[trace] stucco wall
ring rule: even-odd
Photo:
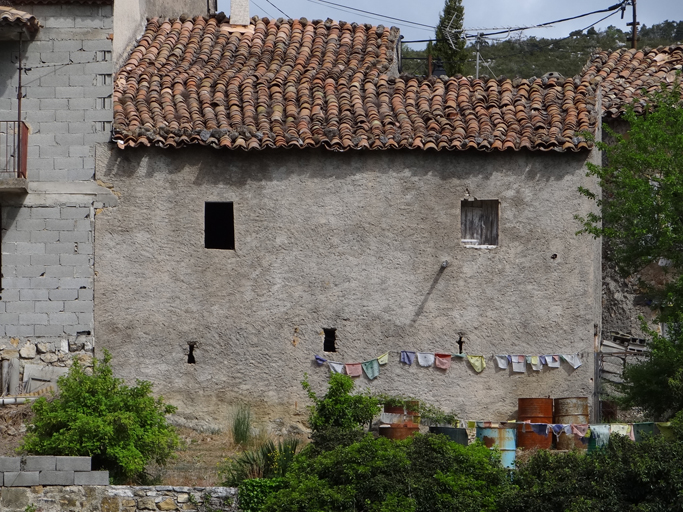
[[[592,205],[576,192],[579,185],[595,187],[582,168],[590,154],[385,152],[273,151],[246,153],[192,148],[181,150],[137,149],[98,151],[97,174],[120,194],[119,205],[97,215],[95,319],[99,345],[112,350],[117,373],[127,378],[147,379],[179,409],[179,415],[189,422],[227,424],[232,404],[249,401],[261,417],[292,422],[305,417],[307,401],[299,383],[307,371],[316,390],[324,390],[329,371],[313,363],[313,353],[323,354],[322,328],[336,328],[338,352],[326,356],[341,362],[360,362],[390,351],[390,361],[374,382],[361,377],[357,385],[377,391],[408,394],[455,410],[461,418],[500,420],[515,417],[518,397],[592,396],[594,330],[600,323],[600,244],[590,237],[577,237],[574,214],[585,214]],[[464,333],[466,354],[515,354],[582,353],[584,365],[574,371],[564,363],[560,369],[520,374],[497,370],[490,359],[483,374],[476,374],[467,363],[455,360],[449,371],[399,365],[398,350],[458,352],[458,333]],[[460,203],[468,191],[475,198],[500,200],[500,247],[489,250],[466,248],[460,243]],[[236,251],[204,249],[204,202],[234,201]],[[189,341],[197,341],[196,364],[187,364]],[[451,264],[440,272],[444,259]]]

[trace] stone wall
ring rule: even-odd
[[[92,485],[109,485],[109,471],[91,471],[91,457],[47,456],[26,456],[24,457],[0,457],[0,486],[11,487],[53,486]]]
[[[39,512],[115,512],[139,512],[179,510],[189,512],[237,512],[237,490],[233,488],[215,487],[175,487],[167,486],[145,487],[119,486],[35,486],[30,488],[6,487],[0,488],[0,509],[4,512],[25,512],[27,505],[34,505]]]
[[[115,373],[129,380],[143,378],[175,406],[187,425],[228,427],[233,405],[248,402],[255,414],[281,433],[291,431],[306,418],[308,399],[299,382],[307,372],[315,391],[324,391],[330,370],[315,365],[314,353],[333,361],[362,362],[390,351],[390,359],[375,381],[360,376],[356,385],[377,392],[409,395],[455,411],[461,418],[501,421],[515,418],[518,397],[593,395],[593,347],[600,321],[600,243],[587,236],[577,236],[576,214],[584,215],[595,206],[577,192],[579,186],[595,188],[583,165],[595,154],[508,152],[503,153],[394,151],[337,153],[321,150],[240,152],[200,148],[173,150],[147,148],[101,151],[97,157],[97,174],[120,194],[119,204],[97,216],[95,301],[98,344],[112,350]],[[496,248],[470,248],[461,242],[461,201],[468,197],[500,201],[499,243]],[[493,354],[543,354],[582,352],[582,367],[522,373],[498,370],[491,359]],[[204,222],[205,202],[233,202],[235,250],[205,249]],[[487,369],[478,375],[466,361],[455,360],[448,371],[399,364],[399,350],[458,353],[461,334],[464,353],[487,356]],[[336,352],[324,353],[324,329],[336,329]]]

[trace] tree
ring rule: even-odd
[[[642,407],[653,416],[666,419],[682,408],[681,385],[683,373],[683,107],[680,82],[646,97],[640,105],[643,114],[637,114],[633,106],[629,107],[624,117],[630,126],[626,136],[605,128],[615,141],[612,145],[597,141],[597,147],[605,152],[606,164],[602,166],[588,164],[590,174],[598,178],[602,194],[582,188],[579,192],[596,201],[602,212],[578,219],[583,223],[582,232],[605,238],[607,253],[624,275],[633,275],[652,265],[661,265],[667,276],[662,284],[641,281],[640,286],[645,291],[658,315],[658,320],[669,326],[669,335],[654,337],[647,361],[629,366],[624,373],[622,404]]]
[[[92,456],[93,469],[106,469],[115,483],[123,483],[130,480],[140,482],[145,480],[145,467],[150,461],[163,465],[178,446],[178,438],[173,427],[168,424],[165,416],[176,411],[175,407],[164,403],[163,399],[151,397],[151,383],[138,380],[135,387],[124,386],[122,379],[114,378],[110,364],[111,356],[106,350],[102,361],[94,360],[91,375],[75,360],[67,375],[60,377],[58,381],[60,394],[50,401],[42,397],[31,406],[35,414],[20,450],[39,455]]]
[[[434,49],[435,56],[440,58],[449,76],[463,73],[464,67],[469,53],[465,50],[465,41],[462,37],[462,29],[464,17],[464,8],[462,5],[462,0],[446,0],[443,12],[440,16],[439,22],[436,29],[436,43]]]

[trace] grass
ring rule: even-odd
[[[240,405],[232,418],[232,429],[233,444],[245,446],[248,445],[252,437],[251,427],[252,429],[252,416],[250,406]]]

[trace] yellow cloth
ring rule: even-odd
[[[474,356],[468,355],[467,358],[473,368],[477,373],[481,373],[486,367],[484,356]]]
[[[389,354],[388,352],[378,357],[377,360],[380,365],[384,365],[388,363],[388,358]]]
[[[628,437],[630,433],[631,427],[631,425],[625,424],[611,424],[611,433],[615,433],[624,436]]]
[[[476,428],[476,421],[467,421],[467,427],[465,428],[472,429]]]

